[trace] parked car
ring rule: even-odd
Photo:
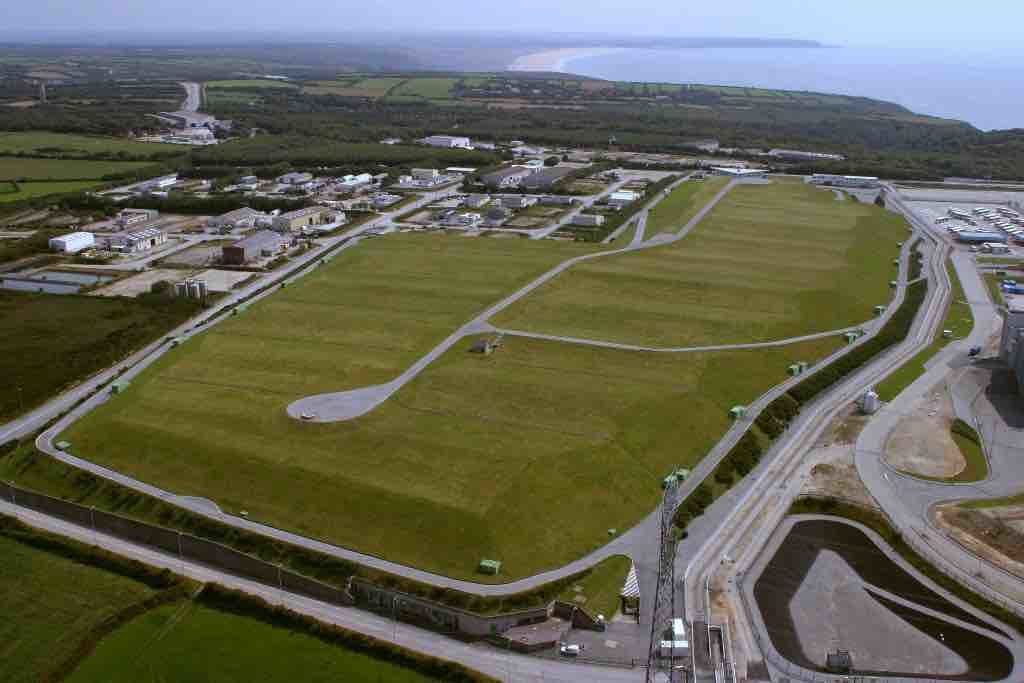
[[[578,644],[563,644],[560,648],[561,655],[569,657],[575,657],[580,654],[581,648]]]
[[[971,357],[975,357],[979,355],[981,351],[982,350],[980,346],[974,346],[970,348],[969,353],[968,355]]]

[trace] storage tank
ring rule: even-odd
[[[869,390],[861,397],[861,409],[864,414],[871,415],[875,414],[881,406],[880,398],[874,390]]]

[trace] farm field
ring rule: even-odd
[[[451,90],[459,80],[455,78],[413,78],[405,82],[391,92],[393,96],[408,96],[431,99],[443,99],[448,97]]]
[[[206,606],[200,601],[166,605],[148,612],[130,622],[102,641],[92,655],[66,679],[69,683],[156,683],[166,681],[181,683],[203,683],[210,681],[233,683],[256,681],[271,683],[350,681],[384,681],[399,683],[425,683],[436,679],[402,667],[322,641],[312,636],[268,624],[258,619],[241,616]]]
[[[0,327],[6,331],[0,338],[0,376],[5,377],[0,393],[0,420],[8,419],[43,402],[71,384],[104,368],[176,326],[196,310],[192,305],[164,304],[150,305],[139,301],[123,299],[103,299],[89,296],[29,294],[0,290]]]
[[[655,346],[683,346],[762,342],[842,328],[873,318],[873,307],[891,300],[889,283],[895,272],[892,261],[898,254],[897,241],[907,237],[903,220],[872,205],[835,201],[833,195],[799,183],[782,182],[765,185],[740,185],[734,188],[701,224],[683,240],[665,246],[585,263],[571,269],[496,317],[493,323],[503,328]],[[714,189],[712,185],[685,199],[671,199],[680,219],[692,214]],[[663,214],[651,219],[674,227],[680,223]]]
[[[0,193],[0,204],[53,195],[72,193],[88,190],[102,185],[101,181],[68,181],[44,182],[18,182],[18,191]]]
[[[126,162],[7,157],[0,157],[0,179],[15,180],[21,179],[42,181],[99,179],[105,176],[133,171],[151,165],[149,162]]]
[[[175,156],[183,153],[175,145],[156,143],[149,143],[117,138],[98,137],[59,133],[31,131],[32,132],[0,132],[0,155],[22,153],[48,156],[73,155],[113,154],[122,153],[150,156]]]
[[[403,83],[406,79],[398,77],[393,78],[385,77],[369,78],[359,80],[319,81],[304,87],[304,92],[316,95],[333,95],[347,97],[354,97],[377,98],[384,97],[393,88]]]
[[[295,89],[297,85],[289,82],[271,79],[240,79],[238,80],[220,80],[205,82],[205,87],[209,89]]]
[[[0,601],[4,606],[4,618],[0,623],[0,660],[3,670],[3,680],[8,683],[36,683],[64,662],[103,620],[156,593],[143,583],[103,570],[68,560],[60,556],[28,545],[4,535],[0,535]]]
[[[344,424],[303,424],[286,417],[285,406],[302,396],[378,384],[391,379],[473,314],[570,254],[583,253],[578,245],[431,235],[396,235],[350,250],[310,276],[164,356],[129,387],[64,433],[74,453],[177,492],[212,498],[228,511],[247,510],[253,519],[443,574],[502,582],[565,563],[608,541],[607,528],[627,529],[655,507],[665,471],[698,462],[728,426],[728,407],[751,400],[785,377],[789,362],[819,359],[842,343],[838,337],[779,349],[709,354],[643,354],[509,337],[492,357],[468,353],[472,340],[463,340],[402,391],[367,416]],[[482,556],[504,561],[502,575],[491,579],[473,573]]]

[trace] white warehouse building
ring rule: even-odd
[[[812,184],[839,187],[870,188],[878,188],[880,184],[879,178],[866,176],[857,176],[826,174],[814,174],[806,180]]]
[[[94,246],[95,242],[94,234],[89,232],[74,232],[49,239],[49,248],[55,251],[67,253],[76,253]]]

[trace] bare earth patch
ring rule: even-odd
[[[809,454],[808,459],[816,463],[811,469],[809,478],[802,488],[801,495],[806,495],[842,499],[871,508],[876,508],[875,501],[861,480],[854,462],[854,446],[850,444],[837,444],[829,446],[818,446]]]
[[[1021,531],[1021,518],[1024,514],[1024,506],[1010,506],[977,510],[961,508],[955,504],[939,505],[931,511],[933,520],[959,543],[974,554],[1017,576],[1024,578],[1024,535]]]
[[[885,448],[886,462],[898,470],[914,475],[935,478],[952,478],[965,469],[966,461],[950,434],[950,427],[954,418],[952,402],[944,385],[939,385],[912,406],[911,411],[899,421],[887,441]]]

